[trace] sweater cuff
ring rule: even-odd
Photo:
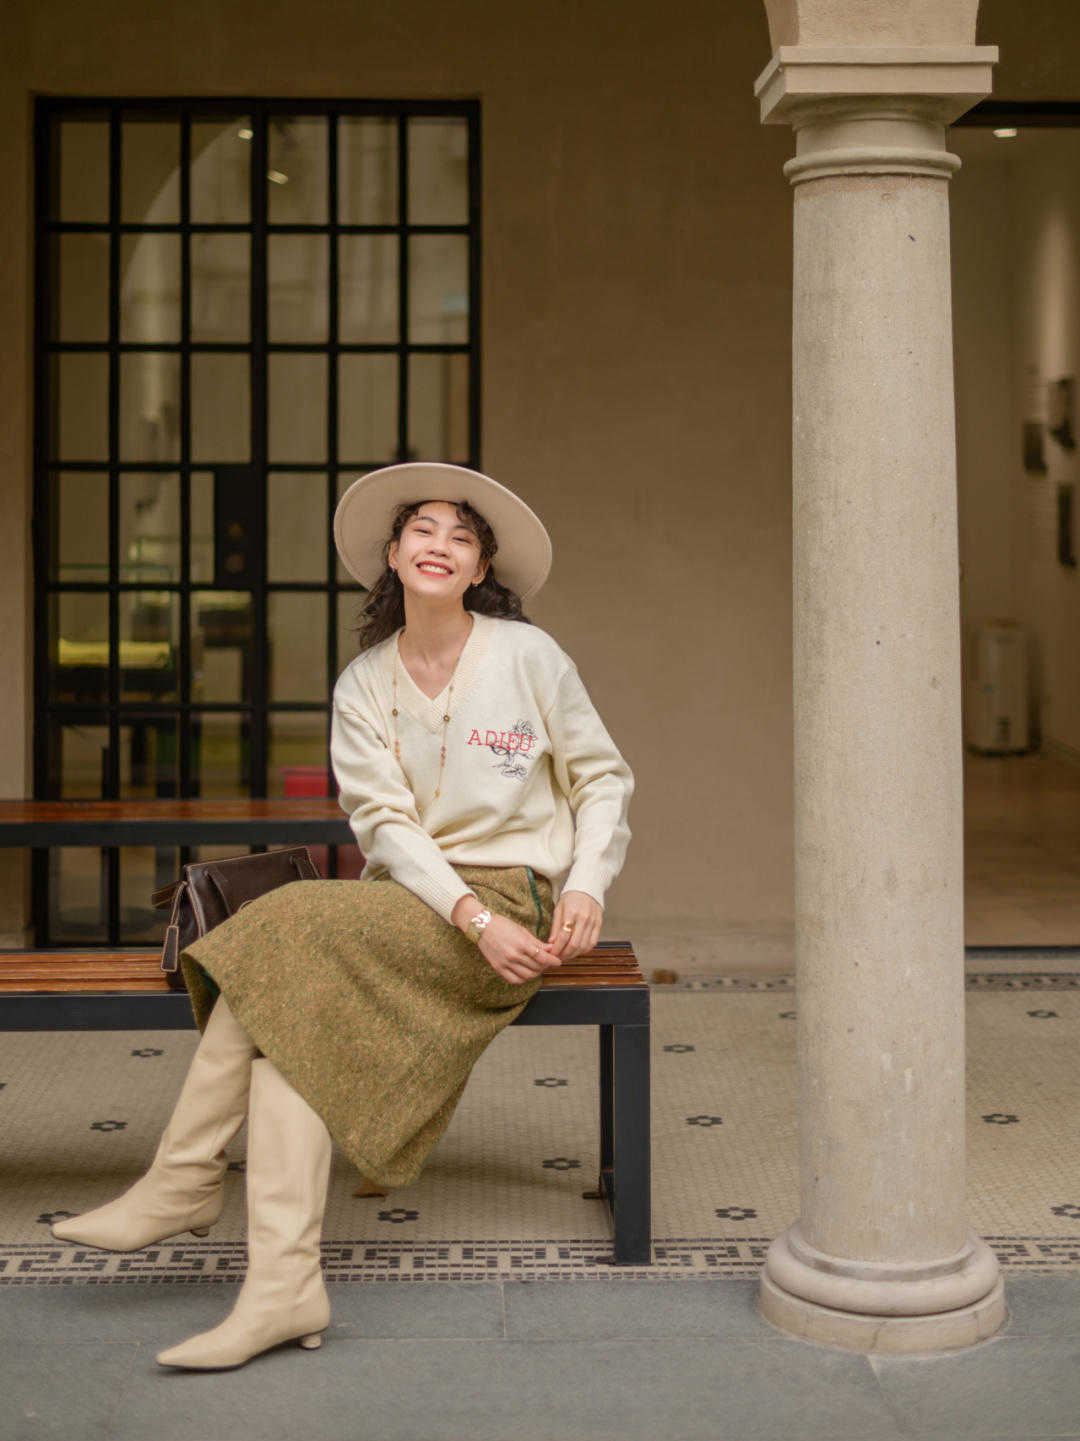
[[[604,898],[612,879],[607,868],[595,861],[583,857],[575,860],[562,887],[561,893],[569,890],[582,892],[591,896],[603,908]]]
[[[452,913],[458,901],[467,895],[473,893],[473,888],[459,878],[456,886],[439,883],[427,875],[409,877],[408,887],[442,917],[447,923],[452,925]]]

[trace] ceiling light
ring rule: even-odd
[[[999,139],[1016,138],[1018,134],[1017,128],[1013,127],[1001,127],[999,128],[994,128],[992,132],[994,137]]]
[[[241,140],[246,141],[251,141],[253,138],[253,130],[249,127],[246,126],[239,129],[236,136]]]
[[[288,176],[283,171],[272,169],[267,171],[267,177],[271,182],[280,185],[288,184]]]

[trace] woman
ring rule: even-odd
[[[117,1250],[137,1249],[189,1229],[202,1236],[222,1211],[226,1145],[247,1116],[248,1271],[235,1306],[222,1325],[158,1355],[164,1365],[206,1370],[234,1366],[285,1340],[316,1348],[330,1316],[319,1251],[333,1137],[367,1179],[393,1188],[414,1182],[450,1119],[474,1062],[497,1033],[520,1013],[548,970],[596,945],[605,893],[625,859],[632,777],[590,702],[572,662],[549,636],[525,620],[520,602],[537,592],[550,571],[551,543],[538,517],[512,493],[484,475],[455,466],[419,463],[387,467],[358,479],[342,496],[335,517],[335,538],[344,566],[369,589],[359,652],[335,686],[330,752],[342,802],[367,863],[361,880],[290,883],[261,897],[187,949],[181,960],[202,1038],[149,1172],[113,1203],[53,1226],[56,1237]]]

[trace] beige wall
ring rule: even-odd
[[[997,44],[1000,50],[1000,61],[995,70],[994,93],[996,98],[1014,100],[1068,100],[1080,97],[1080,7],[1068,0],[981,0],[978,15],[977,38],[979,44]]]
[[[75,4],[70,0],[10,5],[0,69],[0,133],[8,195],[0,214],[0,312],[6,338],[0,394],[0,520],[11,540],[0,582],[0,650],[5,682],[0,720],[13,741],[0,755],[0,794],[23,794],[29,787],[28,628],[29,125],[33,93],[124,95],[479,96],[483,105],[484,467],[526,496],[551,526],[557,556],[551,581],[532,614],[569,649],[638,778],[630,860],[609,905],[609,933],[786,932],[792,910],[789,469],[790,196],[780,168],[792,147],[788,131],[760,128],[751,88],[771,49],[762,7],[700,0],[676,8],[587,0],[572,7],[500,7],[474,0],[452,7],[419,0],[377,9],[342,3]]]
[[[1075,181],[1080,161],[1080,130],[1022,129],[1015,140],[995,140],[989,131],[959,131],[952,138],[965,163],[953,196],[954,283],[957,318],[958,443],[965,614],[969,643],[979,621],[1006,616],[1022,621],[1030,635],[1032,688],[1043,741],[1080,757],[1080,575],[1057,561],[1056,488],[1080,480],[1080,452],[1044,437],[1045,474],[1024,471],[1021,461],[1021,427],[1024,420],[1045,420],[1047,383],[1080,372],[1080,204]]]
[[[964,633],[965,727],[970,739],[977,705],[976,636],[984,621],[1018,618],[1018,476],[1020,469],[1019,422],[1014,415],[1013,349],[1009,298],[1012,245],[1008,227],[1009,183],[1007,148],[985,129],[953,130],[949,148],[962,158],[962,168],[952,182],[951,224],[962,620]]]

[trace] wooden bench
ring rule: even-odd
[[[513,1024],[546,1025],[596,1025],[599,1029],[599,1176],[597,1189],[583,1194],[606,1201],[612,1219],[615,1263],[641,1265],[651,1263],[650,992],[628,941],[611,941],[545,975],[540,988]],[[64,950],[0,952],[0,1031],[186,1029],[195,1026],[186,992],[169,989],[156,950]]]

